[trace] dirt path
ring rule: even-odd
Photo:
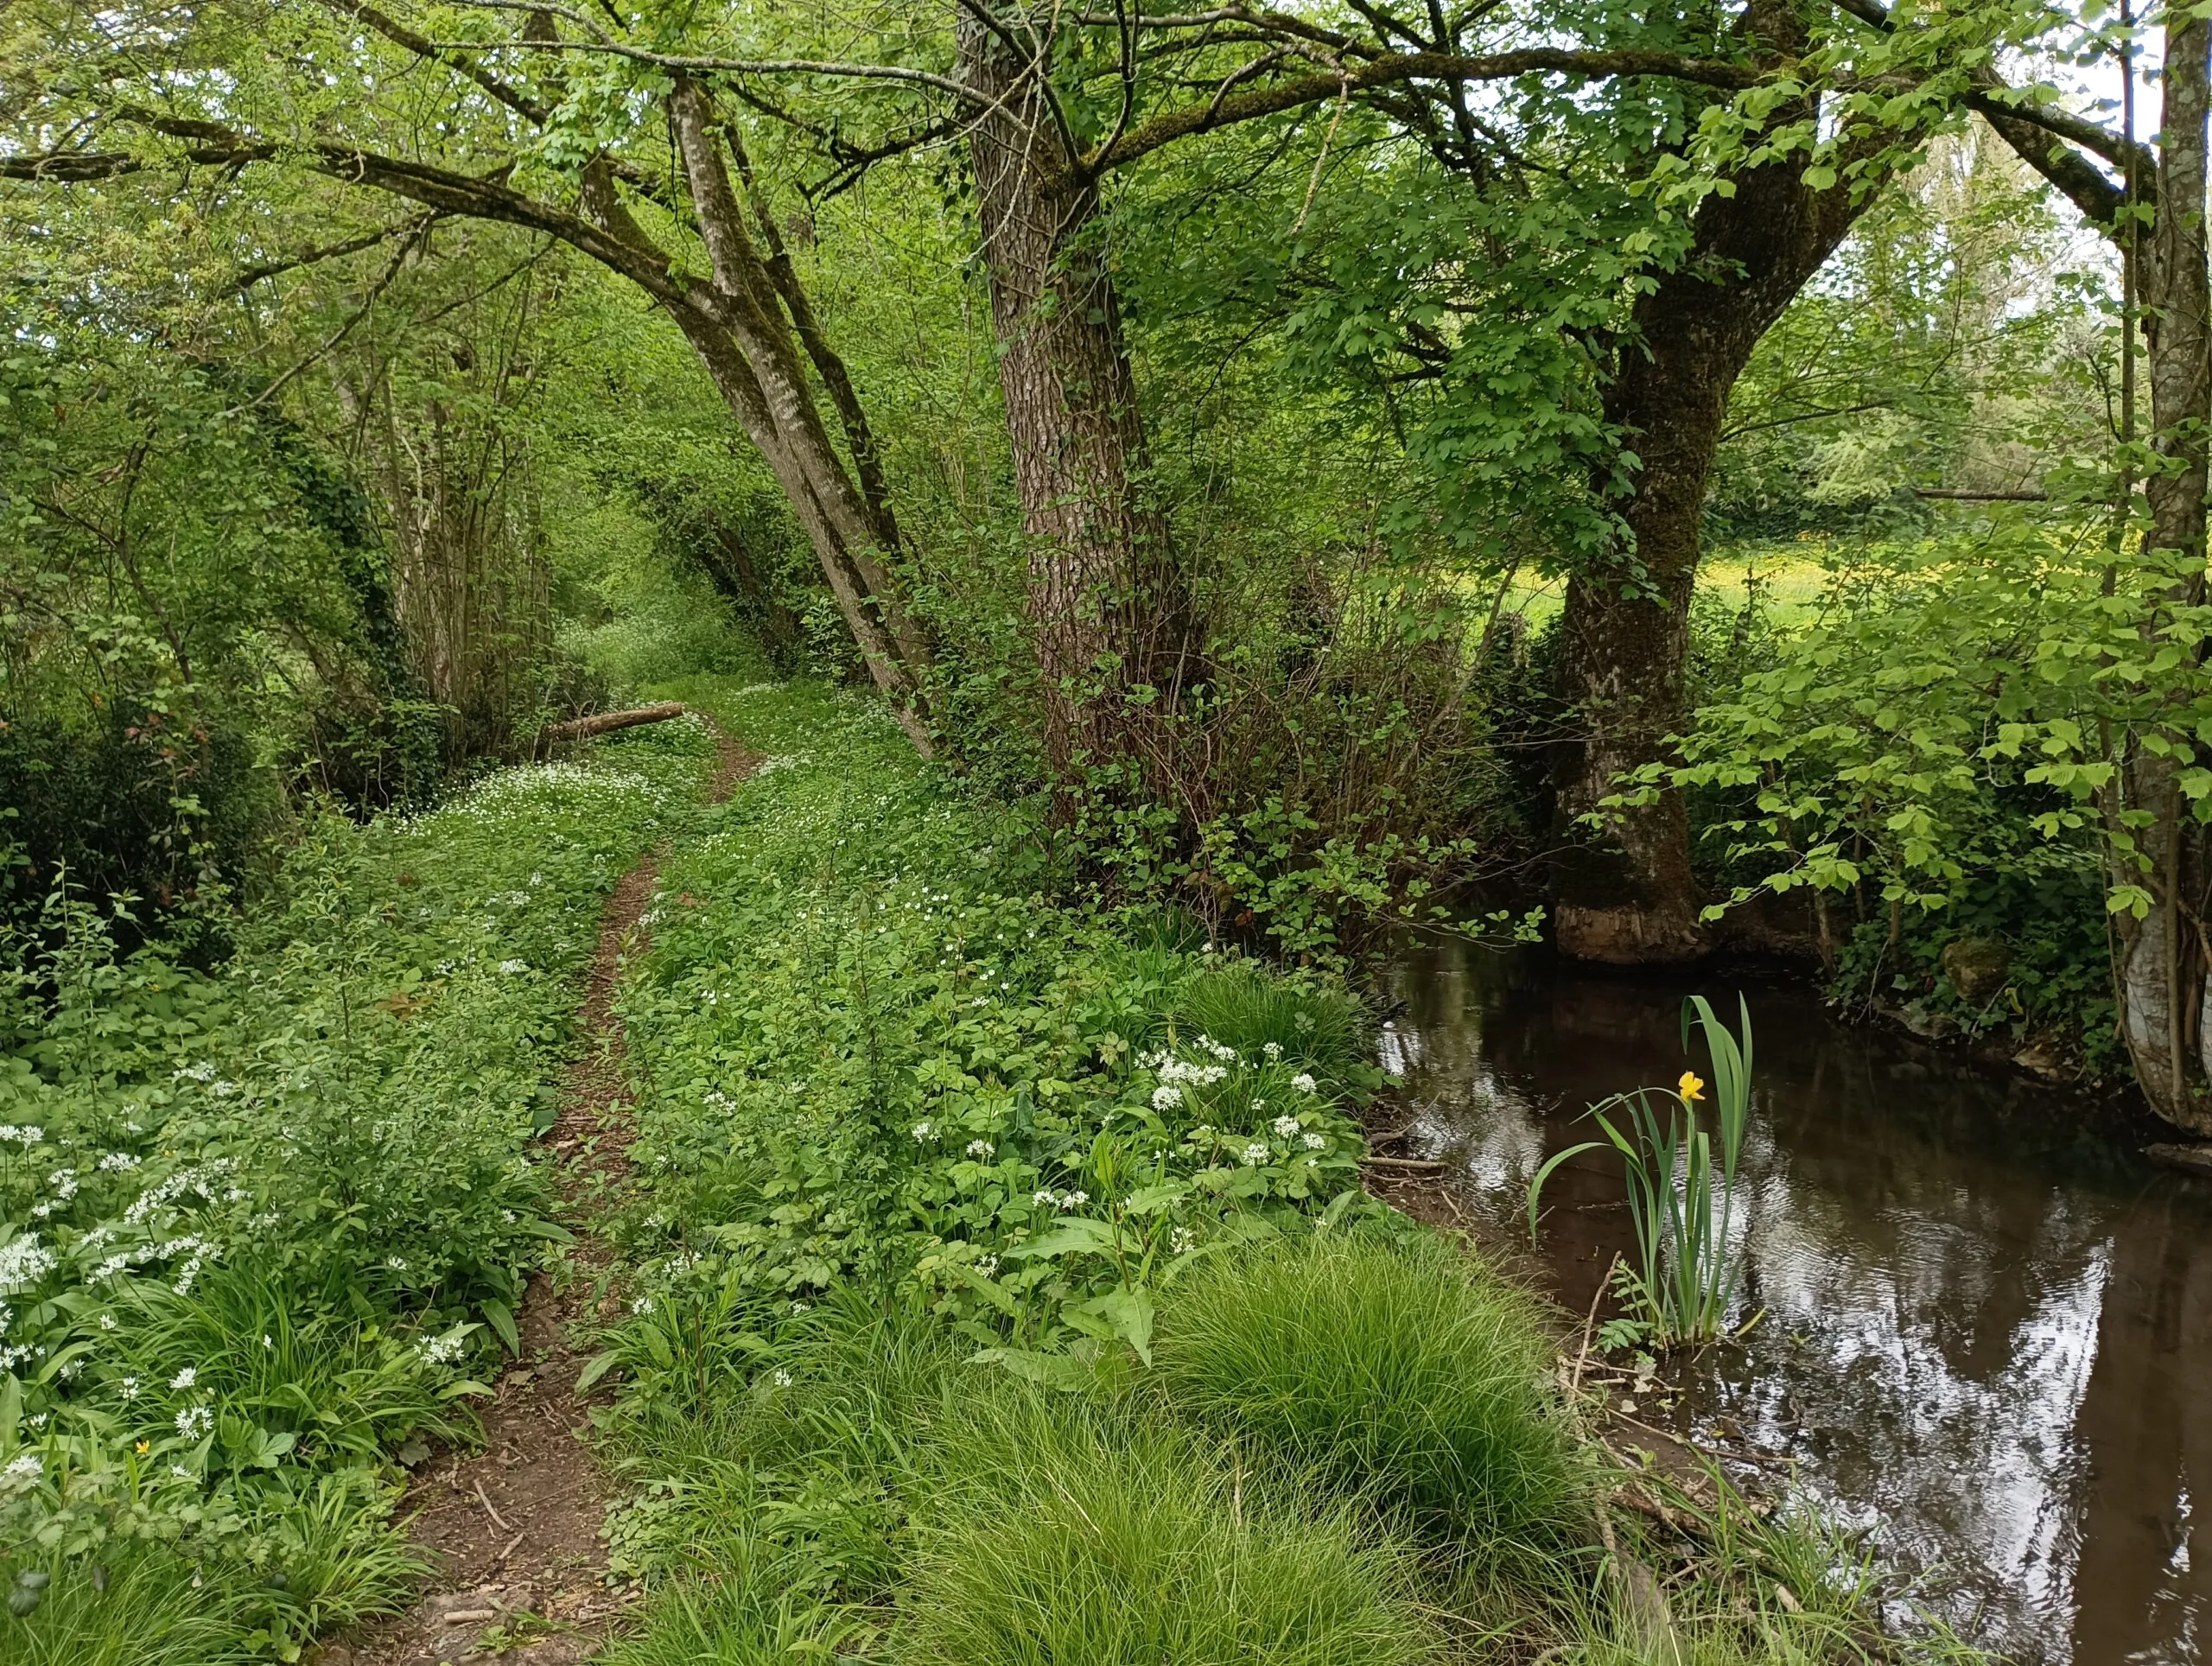
[[[429,1593],[405,1615],[372,1633],[325,1646],[319,1666],[430,1666],[491,1657],[536,1666],[574,1666],[596,1649],[627,1603],[605,1584],[605,1547],[599,1536],[607,1500],[605,1481],[590,1451],[587,1404],[574,1389],[587,1358],[570,1345],[579,1322],[607,1317],[594,1305],[610,1250],[588,1231],[600,1201],[628,1177],[629,1108],[621,1029],[613,1008],[624,963],[645,946],[639,920],[653,896],[665,848],[651,852],[622,878],[607,900],[578,1020],[587,1052],[569,1071],[561,1115],[544,1143],[560,1160],[563,1213],[580,1235],[561,1276],[533,1275],[517,1319],[523,1351],[497,1383],[495,1398],[480,1405],[486,1446],[476,1455],[440,1453],[417,1472],[401,1513],[414,1516],[410,1536],[437,1564]],[[759,760],[720,734],[709,803],[725,799]]]

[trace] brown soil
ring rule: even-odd
[[[629,1106],[621,1027],[612,1009],[625,961],[645,946],[639,920],[653,896],[664,849],[650,853],[622,878],[607,900],[578,1020],[587,1052],[569,1070],[561,1116],[545,1140],[561,1162],[560,1191],[569,1224],[581,1233],[561,1272],[533,1275],[516,1320],[523,1348],[480,1409],[486,1443],[480,1453],[442,1453],[419,1470],[404,1502],[413,1540],[435,1565],[429,1592],[405,1615],[371,1632],[324,1647],[320,1666],[433,1666],[492,1656],[535,1666],[575,1666],[600,1644],[636,1593],[610,1587],[601,1530],[607,1503],[607,1485],[591,1451],[588,1403],[575,1387],[588,1357],[572,1345],[571,1333],[609,1316],[604,1275],[612,1253],[588,1232],[591,1218],[628,1176]],[[720,734],[709,800],[720,803],[760,760]]]

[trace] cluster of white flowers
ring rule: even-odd
[[[66,1167],[54,1171],[48,1177],[48,1183],[54,1189],[54,1195],[33,1206],[29,1212],[35,1219],[46,1219],[56,1211],[64,1208],[75,1196],[79,1187],[77,1173],[73,1168]]]
[[[1311,1095],[1317,1092],[1318,1087],[1315,1078],[1309,1073],[1301,1072],[1293,1077],[1290,1085],[1299,1092]]]
[[[142,1159],[128,1152],[116,1151],[105,1154],[97,1164],[99,1170],[110,1172],[126,1172],[139,1166]]]
[[[120,1379],[119,1389],[125,1400],[135,1400],[140,1391],[139,1380],[134,1376],[126,1376]]]
[[[0,1485],[11,1493],[26,1491],[43,1478],[44,1470],[43,1460],[37,1453],[26,1452],[18,1455],[0,1470]]]
[[[651,1314],[654,1310],[654,1302],[651,1294],[640,1294],[630,1303],[630,1311],[632,1314],[639,1316]]]
[[[1164,1113],[1178,1107],[1182,1103],[1184,1096],[1180,1089],[1172,1085],[1164,1084],[1156,1088],[1150,1099],[1155,1110]]]
[[[1285,1115],[1274,1118],[1271,1125],[1277,1136],[1287,1139],[1299,1133],[1301,1126],[1295,1116]]]
[[[141,1224],[154,1211],[194,1192],[210,1204],[216,1197],[216,1183],[231,1174],[237,1167],[236,1159],[219,1159],[202,1164],[181,1168],[140,1195],[125,1211],[123,1218],[129,1224]],[[241,1194],[235,1186],[226,1188],[225,1195],[235,1201]]]
[[[460,1357],[464,1346],[465,1325],[456,1325],[447,1332],[423,1339],[418,1345],[422,1358],[430,1365],[442,1367],[450,1364]]]
[[[503,975],[512,976],[521,974],[530,970],[527,962],[520,959],[508,958],[499,963],[497,970]]]
[[[168,1386],[173,1390],[187,1390],[195,1386],[197,1379],[196,1366],[185,1366],[170,1381]]]
[[[974,1263],[976,1270],[982,1276],[988,1278],[995,1276],[999,1266],[999,1258],[994,1255],[986,1254],[976,1258]]]
[[[926,1120],[916,1124],[912,1130],[912,1137],[918,1142],[927,1142],[935,1137],[935,1131],[932,1124]]]
[[[1318,1151],[1325,1148],[1327,1142],[1325,1136],[1319,1132],[1307,1132],[1302,1137],[1302,1143],[1308,1150]]]
[[[1267,1060],[1272,1063],[1280,1061],[1284,1050],[1280,1043],[1271,1040],[1263,1044],[1262,1050]]]
[[[196,1441],[212,1432],[214,1415],[207,1406],[196,1404],[181,1409],[175,1415],[175,1421],[180,1435],[188,1440]]]
[[[794,1380],[788,1369],[779,1368],[772,1374],[772,1382],[777,1388],[787,1388],[791,1387]]]
[[[988,1161],[995,1155],[995,1147],[991,1141],[980,1138],[969,1141],[965,1148],[965,1155],[981,1161]]]
[[[1187,1226],[1178,1225],[1172,1230],[1170,1237],[1171,1251],[1178,1256],[1187,1253],[1197,1247],[1196,1233]]]
[[[58,1261],[54,1251],[41,1245],[35,1233],[27,1233],[0,1247],[0,1294],[15,1294],[35,1285],[53,1270]]]
[[[1240,1154],[1240,1162],[1246,1167],[1256,1167],[1268,1161],[1272,1154],[1270,1149],[1264,1142],[1254,1141],[1245,1146]]]
[[[1164,1083],[1211,1085],[1225,1078],[1229,1070],[1224,1063],[1205,1064],[1185,1060],[1174,1054],[1152,1054],[1147,1061]],[[1233,1062],[1236,1054],[1230,1051],[1228,1058]]]
[[[1033,1204],[1040,1206],[1055,1208],[1064,1212],[1084,1205],[1089,1200],[1087,1192],[1080,1190],[1057,1192],[1048,1187],[1039,1190],[1033,1194]]]
[[[34,1147],[43,1141],[44,1134],[42,1128],[32,1125],[0,1124],[0,1142],[10,1141],[19,1142],[27,1148]]]

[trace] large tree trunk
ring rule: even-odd
[[[1000,358],[1000,381],[1029,553],[1028,610],[1046,695],[1048,761],[1063,774],[1084,757],[1120,751],[1130,721],[1173,709],[1190,671],[1192,610],[1162,513],[1145,490],[1146,440],[1115,289],[1095,222],[1100,203],[1096,185],[1082,178],[1045,92],[1042,68],[1008,41],[1023,41],[1026,20],[1012,13],[999,33],[963,4],[957,18],[963,80],[996,101],[970,128],[970,149]]]
[[[1738,175],[1732,197],[1710,196],[1698,212],[1692,250],[1639,303],[1604,407],[1637,459],[1633,491],[1620,509],[1630,538],[1616,559],[1570,579],[1562,624],[1560,694],[1575,714],[1575,734],[1556,755],[1554,781],[1561,831],[1568,843],[1554,881],[1556,940],[1573,958],[1626,963],[1686,960],[1702,951],[1686,815],[1680,794],[1669,789],[1648,805],[1600,809],[1624,773],[1663,758],[1665,738],[1683,729],[1688,606],[1699,563],[1703,505],[1732,385],[1758,341],[1839,245],[1862,209],[1847,187],[1810,190],[1796,161]],[[1592,836],[1580,820],[1593,812],[1605,817],[1603,831]]]
[[[2152,550],[2199,561],[2206,550],[2207,424],[2212,423],[2212,275],[2208,275],[2206,232],[2208,56],[2212,25],[2186,18],[2166,30],[2164,102],[2154,228],[2140,266],[2155,447],[2171,463],[2145,481]],[[2208,979],[2205,917],[2212,878],[2204,830],[2188,811],[2175,758],[2145,749],[2138,740],[2122,764],[2125,806],[2148,819],[2133,836],[2133,860],[2123,853],[2115,878],[2145,887],[2153,900],[2144,919],[2120,915],[2114,971],[2123,1035],[2144,1094],[2158,1116],[2201,1134],[2212,1129],[2212,979]],[[2171,599],[2182,607],[2201,604],[2204,583],[2200,573],[2187,579]]]

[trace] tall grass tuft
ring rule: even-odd
[[[1249,1056],[1258,1056],[1269,1043],[1281,1048],[1283,1057],[1322,1076],[1340,1078],[1362,1060],[1364,1015],[1357,1000],[1347,992],[1293,983],[1244,963],[1233,962],[1198,974],[1186,985],[1176,1003],[1178,1019],[1187,1032],[1204,1034]]]
[[[61,1561],[36,1609],[23,1618],[0,1612],[0,1658],[15,1666],[227,1666],[266,1657],[242,1639],[235,1622],[239,1604],[219,1587],[196,1580],[194,1565],[166,1546],[143,1542],[119,1546],[104,1565],[97,1585],[92,1564],[74,1559]],[[0,1583],[12,1583],[20,1566],[39,1566],[0,1561]]]
[[[894,1657],[912,1666],[1136,1666],[1166,1661],[1179,1666],[1407,1666],[1434,1657],[1433,1636],[1407,1599],[1406,1554],[1346,1507],[1266,1491],[1253,1475],[1186,1431],[1142,1416],[1135,1408],[1006,1386],[976,1402],[943,1433],[915,1524],[916,1557],[903,1596]]]
[[[598,1658],[604,1666],[770,1666],[773,1663],[818,1661],[852,1652],[867,1637],[867,1627],[849,1608],[823,1599],[817,1589],[820,1570],[808,1557],[734,1528],[717,1544],[711,1570],[688,1573],[668,1584],[646,1608],[643,1630],[616,1639]]]
[[[1550,1358],[1533,1305],[1442,1238],[1325,1234],[1276,1242],[1196,1264],[1163,1306],[1154,1339],[1159,1382],[1178,1410],[1223,1432],[1254,1436],[1295,1462],[1313,1466],[1334,1485],[1408,1512],[1421,1529],[1460,1539],[1469,1549],[1510,1561],[1552,1555],[1581,1541],[1589,1514],[1571,1429],[1541,1384]]]
[[[1741,1044],[1700,995],[1685,1003],[1682,1039],[1687,1052],[1694,1025],[1703,1036],[1711,1062],[1716,1130],[1701,1128],[1695,1108],[1707,1085],[1686,1070],[1676,1090],[1641,1089],[1615,1096],[1591,1108],[1605,1140],[1582,1142],[1552,1157],[1536,1172],[1529,1193],[1530,1230],[1535,1235],[1542,1186],[1559,1166],[1576,1156],[1611,1144],[1623,1159],[1637,1262],[1624,1269],[1631,1307],[1657,1347],[1709,1343],[1721,1333],[1742,1275],[1742,1256],[1732,1243],[1740,1152],[1749,1117],[1753,1037],[1747,1007],[1739,995]]]

